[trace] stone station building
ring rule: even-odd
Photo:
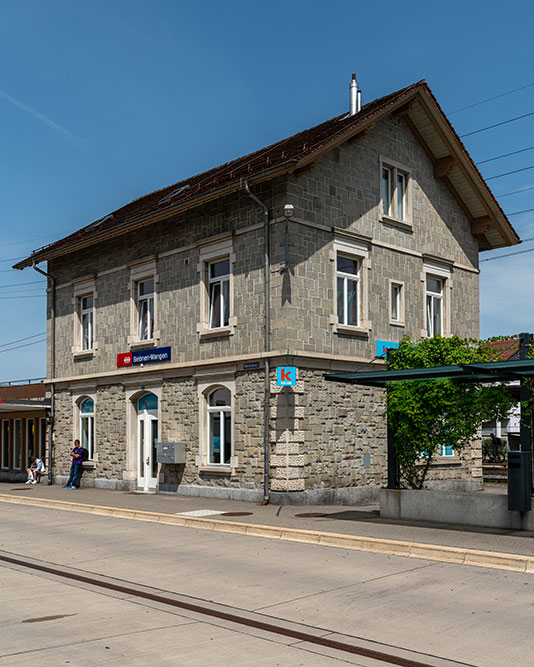
[[[20,269],[47,261],[48,291],[48,382],[54,398],[53,476],[59,483],[67,477],[72,440],[78,436],[90,452],[82,484],[111,488],[151,490],[250,499],[266,497],[285,502],[354,502],[375,498],[386,477],[386,430],[381,390],[326,382],[325,372],[352,371],[372,362],[380,368],[384,343],[431,335],[479,336],[478,252],[517,243],[518,237],[428,87],[422,81],[323,123],[244,157],[136,200],[73,234],[39,250],[15,266]],[[456,456],[443,456],[432,472],[433,479],[469,489],[481,484],[480,450],[473,450],[462,463]],[[157,443],[184,443],[182,463],[158,463]],[[276,368],[296,367],[296,385],[278,387]]]

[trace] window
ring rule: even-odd
[[[152,340],[154,337],[154,279],[139,281],[137,284],[138,297],[137,298],[138,324],[138,340]]]
[[[81,347],[81,351],[92,350],[94,341],[93,336],[93,313],[94,299],[92,294],[90,295],[79,297],[79,304],[80,312],[79,316],[81,329],[80,333]]]
[[[31,458],[38,455],[35,446],[35,419],[26,419],[26,467],[29,467],[29,463]]]
[[[87,450],[89,459],[94,459],[94,402],[91,398],[87,398],[80,403],[80,436],[81,446]]]
[[[38,456],[44,463],[46,459],[46,453],[47,431],[47,421],[44,417],[39,420],[39,445]]]
[[[426,312],[427,334],[430,338],[436,335],[443,335],[443,329],[442,325],[443,319],[443,280],[437,277],[427,276],[426,281]]]
[[[452,446],[441,446],[441,456],[444,457],[450,457],[454,456],[454,452]]]
[[[160,332],[157,328],[158,316],[157,286],[159,281],[159,277],[156,271],[156,260],[145,261],[130,268],[130,332],[128,336],[128,344],[132,347],[145,347],[158,344],[160,337]]]
[[[231,395],[229,389],[222,387],[214,390],[208,396],[208,405],[207,409],[208,417],[208,461],[210,465],[230,465],[231,461],[232,443],[231,402]]]
[[[404,325],[404,283],[390,280],[390,324],[402,326]]]
[[[228,326],[230,315],[230,277],[229,258],[209,263],[208,267],[209,279],[209,328],[213,329]]]
[[[1,463],[1,467],[5,469],[9,468],[9,459],[10,437],[10,424],[9,420],[2,420],[2,441],[1,445],[2,447],[1,454],[2,458]]]
[[[200,320],[197,326],[197,332],[202,337],[214,337],[232,335],[237,321],[233,311],[233,272],[232,267],[235,261],[235,256],[233,252],[233,242],[231,237],[217,242],[199,247],[199,261],[197,268],[200,275]]]
[[[333,312],[330,317],[330,323],[333,327],[333,332],[348,335],[368,335],[372,323],[368,319],[368,277],[370,268],[369,245],[367,241],[361,240],[354,235],[336,232],[333,241],[333,248],[330,252],[330,259],[333,265],[332,269],[333,285]]]
[[[337,312],[339,324],[359,326],[359,261],[353,258],[337,255]]]
[[[14,458],[13,464],[13,468],[18,470],[22,469],[22,460],[21,456],[22,442],[22,423],[21,419],[15,419],[13,423],[14,423],[14,450],[13,454]]]
[[[381,159],[381,189],[382,209],[383,215],[394,220],[411,224],[411,213],[409,207],[409,173],[405,168],[389,160],[385,161]]]
[[[95,312],[96,290],[96,283],[94,277],[85,277],[78,280],[74,283],[73,304],[75,317],[74,318],[74,345],[71,352],[76,356],[86,357],[94,354],[97,348],[97,344],[95,341]]]

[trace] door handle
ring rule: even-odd
[[[145,462],[147,466],[151,463],[150,462],[149,457],[147,457]]]

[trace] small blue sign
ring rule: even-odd
[[[277,386],[296,386],[296,367],[278,367],[276,370]]]
[[[376,340],[376,357],[386,357],[386,349],[394,349],[399,347],[399,342],[394,342],[388,341]]]
[[[245,362],[247,363],[243,363],[243,369],[245,370],[254,369],[258,369],[259,367],[259,362]]]
[[[166,361],[171,361],[171,346],[167,347],[155,348],[147,350],[140,350],[132,352],[132,364],[135,365],[149,363],[154,363]]]

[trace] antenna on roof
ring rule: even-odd
[[[188,184],[178,188],[167,195],[161,199],[157,204],[160,205],[168,203],[181,194],[186,191],[190,189],[191,186]]]
[[[358,86],[355,73],[352,73],[352,80],[349,87],[350,91],[350,111],[349,115],[352,116],[359,112],[361,109],[361,91]]]

